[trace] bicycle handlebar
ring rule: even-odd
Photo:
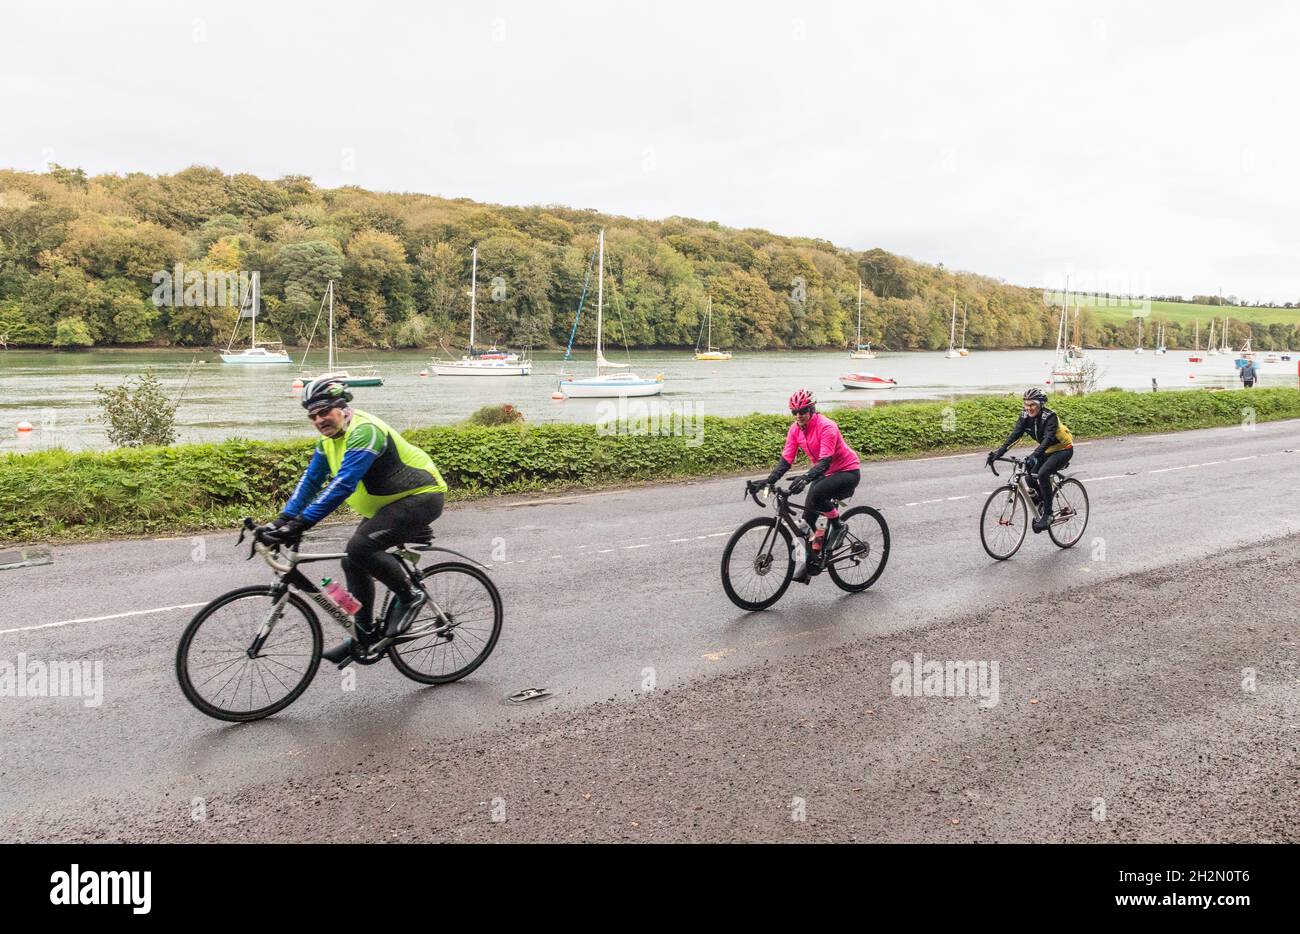
[[[293,562],[280,559],[278,552],[278,546],[266,546],[254,537],[249,554],[250,559],[256,554],[260,554],[267,563],[274,569],[282,573],[289,573],[293,568]],[[242,526],[237,545],[242,544],[247,533],[254,530],[258,527],[252,518],[245,516],[242,521]]]
[[[768,485],[765,483],[758,483],[754,486],[755,481],[747,481],[745,496],[744,498],[752,498],[756,504],[761,508],[765,508],[768,504],[758,499],[757,492]],[[774,484],[770,487],[778,497],[788,503],[789,499],[794,494]],[[793,480],[803,476],[802,474],[787,478]]]
[[[1003,456],[988,461],[987,465],[994,475],[1000,477],[1000,473],[996,470],[995,463],[999,461],[1011,463],[1018,466],[1024,463],[1025,459],[1007,456]]]

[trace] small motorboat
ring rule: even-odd
[[[878,390],[895,388],[897,384],[896,380],[879,376],[871,373],[860,372],[842,375],[839,380],[845,389],[863,389]]]

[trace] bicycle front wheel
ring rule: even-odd
[[[862,506],[848,510],[841,518],[845,526],[843,537],[830,557],[827,569],[835,584],[847,592],[861,592],[873,585],[883,572],[889,555],[890,541],[889,531],[883,516],[874,508]]]
[[[766,609],[778,601],[790,584],[794,570],[793,543],[788,529],[774,518],[761,516],[743,524],[730,538],[722,554],[721,571],[724,590],[734,604],[750,612]]]
[[[991,493],[981,513],[981,541],[986,552],[995,560],[1007,560],[1017,552],[1024,540],[1028,528],[1029,508],[1021,491],[1014,486],[1006,486]]]
[[[1069,478],[1060,483],[1054,495],[1053,522],[1048,531],[1053,542],[1063,549],[1072,547],[1082,538],[1088,522],[1089,514],[1089,503],[1086,489],[1077,479]]]
[[[254,586],[232,591],[210,602],[198,612],[182,634],[176,657],[176,673],[182,690],[188,700],[203,713],[222,721],[240,722],[262,719],[286,708],[307,688],[319,665],[322,649],[322,631],[315,613],[299,595],[290,593],[277,610],[275,595],[271,586]],[[256,653],[251,651],[256,636],[269,621],[274,627]]]
[[[500,594],[488,574],[478,567],[458,562],[448,562],[425,568],[420,577],[429,599],[405,634],[387,650],[394,667],[406,676],[424,684],[446,684],[467,676],[485,661],[497,643],[503,624],[503,606]]]

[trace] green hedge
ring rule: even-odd
[[[0,456],[0,542],[89,538],[104,535],[176,534],[206,528],[233,527],[242,515],[270,517],[287,498],[310,455],[312,441],[277,443],[234,440],[218,444],[118,450],[104,453],[35,452]],[[736,418],[704,417],[701,430],[672,435],[602,433],[596,426],[564,424],[435,427],[408,431],[405,437],[429,451],[453,488],[453,497],[598,486],[625,482],[766,470],[774,463],[790,421],[783,415],[753,415]],[[1109,391],[1082,397],[1061,397],[1052,403],[1077,438],[1239,424],[1246,404],[1254,408],[1257,421],[1300,417],[1300,389],[1255,389],[1248,392],[1191,391],[1148,393]],[[918,403],[833,411],[848,440],[865,458],[885,458],[993,446],[1004,438],[1021,405],[1011,397],[976,397],[953,403]]]

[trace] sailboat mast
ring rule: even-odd
[[[707,324],[708,336],[706,348],[707,351],[712,351],[711,330],[711,294],[708,298],[707,317]]]
[[[475,344],[475,325],[476,303],[476,280],[477,258],[477,248],[474,247],[472,253],[472,271],[471,294],[471,328],[469,345],[472,353]]]
[[[857,329],[857,340],[856,342],[859,348],[862,342],[861,334],[862,314],[862,282],[859,277],[858,288],[858,306]]]
[[[954,291],[950,330],[950,350],[954,348],[955,332],[955,318],[956,298],[956,294]]]
[[[333,372],[335,367],[334,330],[333,291],[333,283],[330,279],[327,290],[329,307],[328,316],[328,353],[327,372]]]
[[[252,311],[251,334],[251,340],[250,349],[256,347],[256,329],[257,311],[258,289],[258,279],[261,277],[253,277],[252,303],[251,310]]]
[[[596,345],[596,356],[598,367],[603,358],[602,340],[603,318],[603,282],[604,228],[599,232],[598,281],[598,303]]]

